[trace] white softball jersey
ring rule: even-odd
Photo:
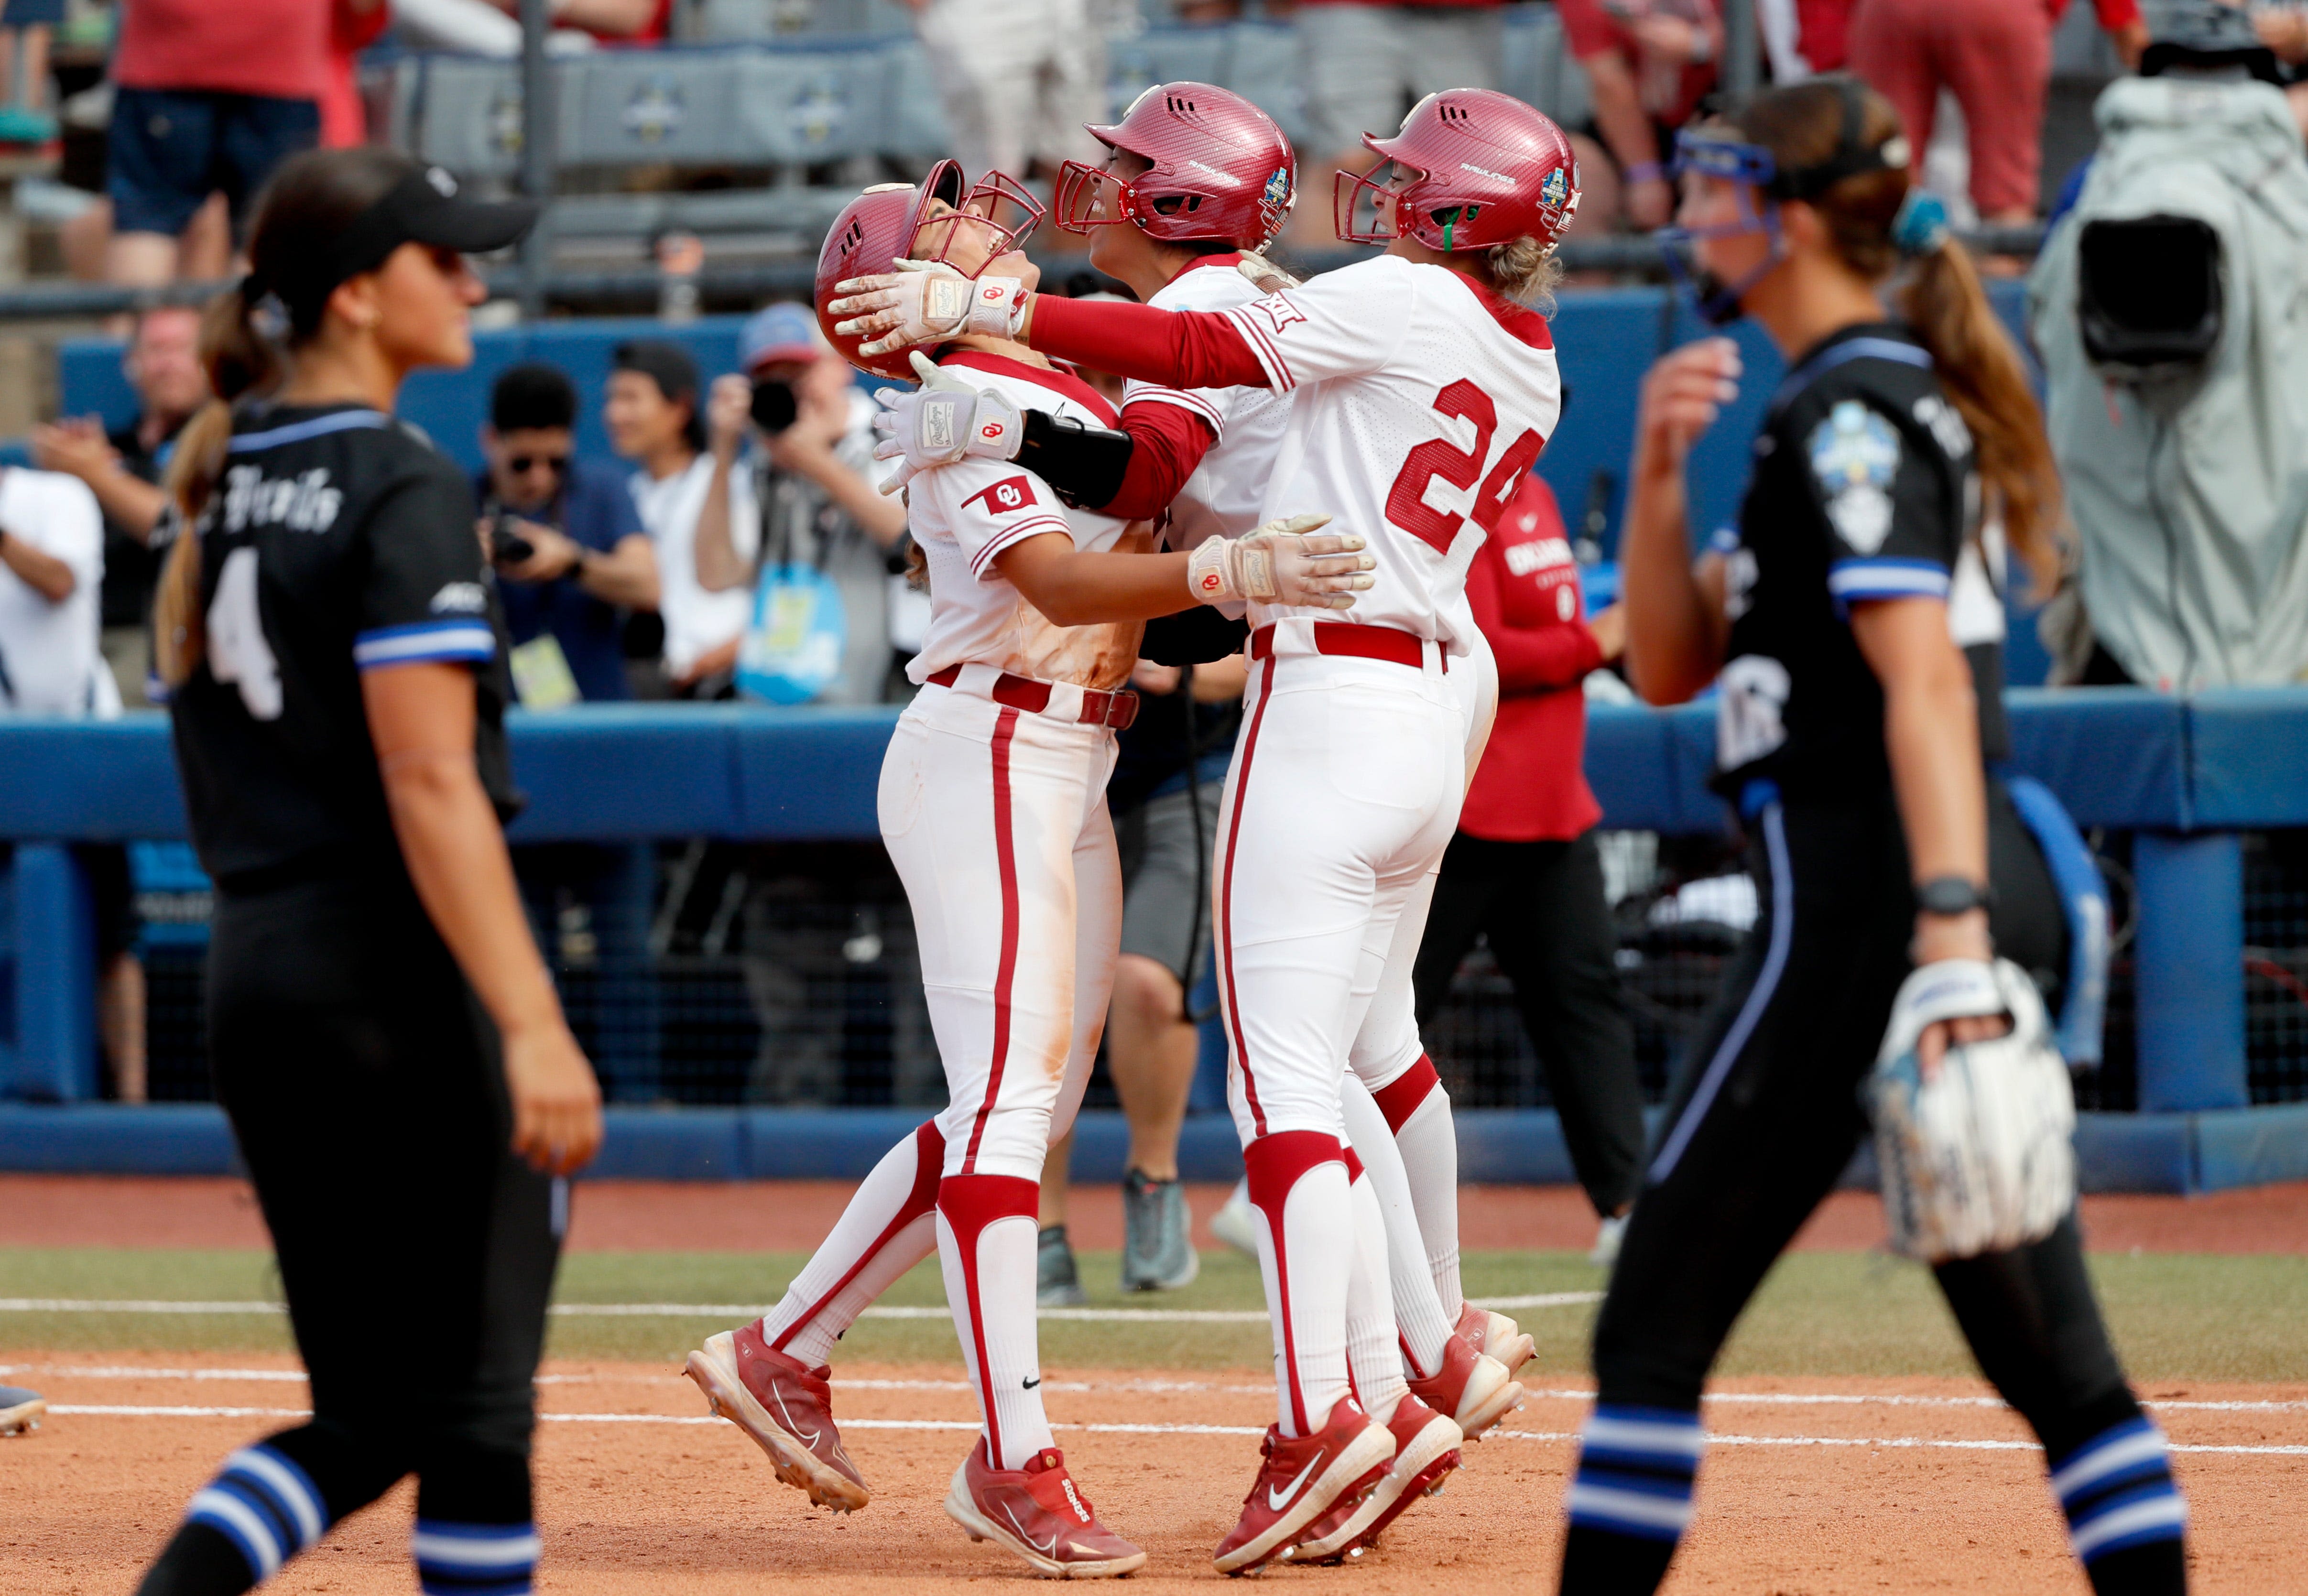
[[[1150,528],[1062,503],[1044,480],[1012,462],[969,459],[918,474],[909,484],[908,499],[911,533],[926,557],[933,605],[927,633],[907,674],[918,685],[952,665],[979,664],[1038,680],[1104,690],[1119,686],[1129,677],[1142,629],[1137,622],[1061,628],[1046,619],[1003,577],[995,560],[1003,551],[1036,536],[1064,533],[1082,552],[1137,552],[1151,548]],[[1117,418],[1103,399],[1076,378],[997,355],[966,349],[943,356],[944,370],[960,369],[1020,405],[1101,428],[1114,428]]]
[[[1267,485],[1287,425],[1292,395],[1261,387],[1182,390],[1133,379],[1125,388],[1124,408],[1141,403],[1171,404],[1201,417],[1212,427],[1215,440],[1171,505],[1167,543],[1174,549],[1192,549],[1212,535],[1239,536],[1263,523]],[[1175,277],[1148,302],[1157,308],[1176,311],[1224,312],[1261,298],[1260,290],[1237,270],[1238,253],[1205,257]]]
[[[1382,255],[1227,310],[1279,395],[1294,395],[1259,519],[1322,511],[1333,516],[1329,531],[1361,533],[1378,562],[1374,589],[1358,596],[1352,620],[1408,631],[1463,654],[1465,622],[1453,621],[1451,600],[1460,593],[1474,553],[1540,452],[1561,412],[1560,382],[1550,333],[1544,318],[1447,269]],[[1263,605],[1253,607],[1253,626],[1295,612]]]

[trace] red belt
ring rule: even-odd
[[[1386,661],[1416,669],[1423,668],[1425,643],[1417,635],[1396,629],[1348,622],[1316,622],[1311,628],[1316,652],[1325,655],[1365,657]],[[1251,634],[1251,653],[1253,659],[1264,660],[1272,656],[1274,626],[1271,622]]]
[[[1126,690],[1109,691],[1083,689],[1080,722],[1123,730],[1133,724],[1140,703],[1137,693]],[[997,677],[990,695],[995,701],[1029,713],[1046,713],[1052,695],[1051,684],[1004,672]],[[959,678],[962,667],[957,663],[927,677],[928,683],[952,688]]]

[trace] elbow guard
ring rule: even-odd
[[[1127,433],[1090,427],[1078,421],[1029,409],[1025,413],[1023,433],[1015,461],[1046,481],[1067,506],[1098,510],[1110,502],[1120,491],[1135,444]]]
[[[1141,657],[1166,665],[1187,665],[1215,662],[1240,651],[1250,632],[1246,619],[1229,619],[1218,610],[1208,605],[1197,605],[1185,611],[1147,622],[1139,649]]]

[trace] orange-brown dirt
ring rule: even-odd
[[[539,1590],[591,1596],[703,1596],[830,1588],[901,1594],[1030,1576],[996,1550],[968,1542],[938,1506],[976,1418],[959,1371],[861,1366],[837,1370],[836,1407],[876,1498],[854,1517],[811,1510],[668,1367],[559,1362],[545,1372],[538,1441],[539,1511],[547,1549]],[[1667,1583],[1668,1592],[2083,1592],[2034,1453],[2017,1421],[1973,1381],[1773,1379],[1728,1382],[1711,1403],[1698,1522]],[[0,1587],[16,1596],[89,1596],[125,1591],[225,1450],[288,1423],[305,1397],[290,1360],[247,1354],[119,1360],[10,1353],[57,1407],[40,1433],[0,1444]],[[1207,1554],[1230,1523],[1272,1400],[1259,1372],[1170,1377],[1051,1369],[1046,1389],[1061,1446],[1103,1517],[1151,1554],[1133,1592],[1215,1583]],[[1269,1582],[1371,1596],[1547,1590],[1559,1549],[1560,1497],[1584,1394],[1547,1388],[1477,1447],[1444,1495],[1407,1514],[1382,1548],[1346,1570],[1275,1570]],[[2302,1590],[2296,1506],[2308,1484],[2308,1386],[2195,1386],[2153,1389],[2192,1506],[2195,1591],[2209,1596]],[[349,1596],[403,1596],[414,1587],[406,1549],[411,1502],[407,1487],[337,1531],[268,1589]],[[1113,1433],[1075,1426],[1219,1426],[1218,1433]],[[239,1408],[219,1416],[81,1412],[122,1408]]]
[[[0,1246],[269,1247],[259,1213],[245,1181],[220,1179],[0,1175]],[[573,1250],[808,1250],[824,1237],[855,1186],[830,1181],[736,1184],[604,1180],[580,1186],[569,1242]],[[2083,1197],[2082,1220],[2088,1246],[2097,1251],[2308,1254],[2308,1182],[2186,1197],[2115,1195]],[[1465,1248],[1587,1248],[1594,1240],[1595,1214],[1576,1188],[1469,1187],[1461,1190],[1461,1243]],[[1880,1204],[1870,1193],[1838,1192],[1828,1200],[1797,1239],[1796,1249],[1865,1250],[1885,1235]],[[1068,1223],[1076,1247],[1118,1248],[1123,1235],[1118,1188],[1083,1186],[1073,1190]],[[1188,1188],[1200,1242],[1227,1188],[1209,1184]]]

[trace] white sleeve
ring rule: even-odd
[[[101,583],[104,567],[102,513],[92,491],[79,479],[41,472],[39,493],[22,495],[22,510],[14,518],[27,524],[6,526],[5,530],[65,564],[72,572],[76,588],[94,588]]]
[[[1132,379],[1126,383],[1122,408],[1125,412],[1132,404],[1165,404],[1183,408],[1202,419],[1210,426],[1217,441],[1224,441],[1226,420],[1243,390],[1239,388],[1181,390]]]
[[[756,458],[748,454],[733,466],[728,479],[729,534],[734,553],[742,567],[751,567],[759,555],[762,541],[762,516],[756,485]]]
[[[917,493],[926,487],[933,496],[933,510],[949,530],[979,581],[998,579],[993,562],[997,554],[1028,538],[1046,533],[1072,534],[1056,496],[1040,477],[1009,462],[969,459],[918,475],[911,485]]]
[[[1381,256],[1316,278],[1302,287],[1279,291],[1223,313],[1236,325],[1277,392],[1287,392],[1302,384],[1376,371],[1388,365],[1408,333],[1418,295],[1417,277],[1409,263],[1397,257]]]

